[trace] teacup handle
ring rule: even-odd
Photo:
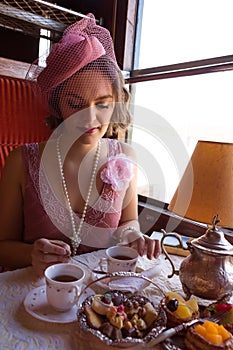
[[[106,270],[108,259],[107,257],[102,257],[104,258],[101,258],[98,265],[100,270],[102,271],[106,271]]]
[[[74,301],[76,304],[79,299],[79,297],[81,293],[81,287],[76,285],[74,285],[72,289],[74,290],[75,294],[74,299]]]

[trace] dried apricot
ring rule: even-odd
[[[199,334],[204,337],[205,337],[206,333],[206,328],[199,324],[200,325],[198,325],[194,328],[195,332]]]
[[[226,330],[224,326],[220,325],[218,328],[218,331],[219,333],[222,337],[223,341],[225,341],[230,338],[230,333]]]
[[[218,324],[215,323],[207,320],[207,322],[206,320],[203,324],[203,327],[205,327],[208,333],[217,334],[218,334]]]
[[[206,334],[205,338],[209,341],[214,344],[221,344],[223,343],[222,336],[217,334],[207,333]]]
[[[207,340],[214,344],[221,344],[225,341],[230,338],[230,333],[225,329],[223,325],[218,325],[217,323],[207,320],[201,325],[200,324],[195,327],[194,330],[196,332],[202,336]]]

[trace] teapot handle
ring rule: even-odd
[[[179,270],[176,269],[174,264],[172,260],[165,247],[165,244],[163,243],[166,238],[170,236],[176,238],[179,242],[179,247],[185,250],[187,250],[187,248],[185,248],[182,240],[179,234],[175,233],[168,233],[164,230],[162,228],[161,232],[163,233],[163,237],[162,237],[160,242],[161,246],[162,254],[163,252],[166,257],[166,259],[168,259],[170,263],[172,268],[172,273],[166,277],[170,278],[174,276],[172,275],[179,275]]]

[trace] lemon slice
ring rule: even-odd
[[[175,292],[169,291],[168,293],[167,291],[167,296],[169,300],[172,299],[176,299],[180,302],[182,303],[186,303],[185,299],[179,294]]]
[[[191,299],[187,301],[186,300],[186,305],[191,308],[194,313],[198,312],[199,310],[199,308],[196,300],[195,299]]]

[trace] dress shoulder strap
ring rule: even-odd
[[[116,155],[120,153],[122,153],[122,148],[121,144],[118,140],[114,139],[106,139],[108,143],[108,156],[112,156]]]

